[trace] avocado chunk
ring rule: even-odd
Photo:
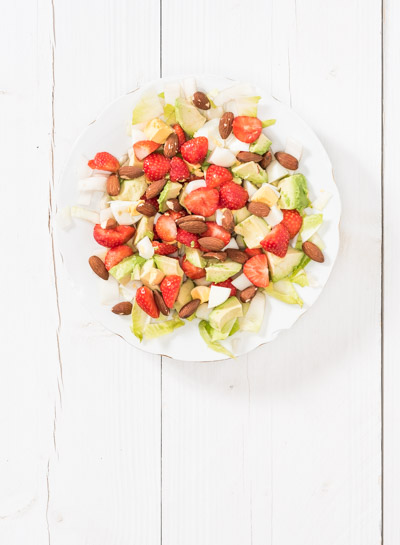
[[[250,152],[255,153],[262,155],[266,153],[269,149],[272,144],[272,141],[267,138],[262,132],[258,139],[254,142],[250,144],[249,149]]]
[[[278,201],[280,195],[278,191],[275,187],[270,184],[266,183],[261,186],[254,194],[250,200],[256,202],[261,202],[266,204],[270,207],[273,207]]]
[[[161,270],[165,275],[177,275],[183,277],[183,271],[181,268],[178,260],[167,256],[159,255],[154,255],[153,259],[157,268]]]
[[[251,214],[250,216],[240,223],[235,227],[235,232],[243,237],[246,245],[249,249],[261,247],[260,243],[270,231],[270,227],[264,219]]]
[[[148,236],[151,241],[154,236],[153,229],[154,217],[143,216],[139,221],[137,225],[137,230],[134,237],[133,244],[136,246],[144,237]]]
[[[144,176],[143,176],[133,180],[125,180],[121,182],[121,186],[119,194],[114,197],[110,197],[114,200],[133,201],[138,201],[145,192],[148,186]]]
[[[245,163],[232,167],[232,173],[242,179],[248,180],[252,182],[257,185],[268,182],[268,176],[266,171],[261,168],[258,164],[253,161]]]
[[[189,262],[193,265],[200,268],[205,268],[206,264],[206,260],[202,257],[201,252],[199,249],[188,247],[186,245],[185,249],[186,257]]]
[[[228,321],[223,327],[220,331],[214,328],[208,323],[206,327],[208,332],[210,336],[210,340],[213,342],[221,340],[225,340],[227,337],[231,335],[231,332],[233,328],[237,322],[237,318],[233,318],[233,319]]]
[[[299,266],[302,262],[304,254],[302,251],[294,249],[289,246],[287,253],[285,257],[281,258],[269,252],[267,252],[268,261],[270,273],[271,278],[272,282],[277,282],[282,279],[293,273]]]
[[[176,99],[175,106],[175,110],[176,118],[178,122],[182,127],[185,132],[191,136],[205,124],[206,118],[202,115],[200,113],[195,106],[185,99],[180,97]]]
[[[241,264],[231,261],[227,261],[222,263],[215,263],[211,264],[205,268],[206,272],[206,281],[214,282],[215,283],[219,283],[224,281],[236,274],[241,270],[242,266]]]
[[[172,128],[159,118],[155,118],[148,122],[144,130],[144,132],[148,139],[155,142],[160,144],[164,144],[169,135],[174,132]]]
[[[192,289],[194,289],[195,285],[191,279],[188,279],[181,285],[180,290],[177,299],[175,303],[174,308],[179,312],[182,307],[186,304],[192,300],[191,293]]]
[[[210,326],[216,330],[221,332],[226,324],[234,319],[241,317],[243,314],[242,305],[236,297],[230,297],[228,300],[213,309],[209,316],[209,322]]]
[[[235,210],[233,210],[233,214],[235,223],[238,224],[242,222],[252,214],[248,211],[247,207],[243,207],[243,208]]]
[[[169,181],[164,187],[158,198],[159,210],[161,212],[165,212],[167,209],[166,201],[170,199],[175,198],[179,195],[183,185],[177,182],[173,182]]]
[[[116,265],[109,270],[110,274],[120,283],[125,283],[129,281],[132,275],[138,271],[140,276],[140,267],[145,263],[145,259],[137,255],[133,255],[124,259]]]
[[[295,174],[288,177],[281,181],[278,186],[281,192],[281,196],[279,202],[279,206],[284,209],[293,209],[302,210],[311,204],[308,197],[308,188],[306,179],[303,174]]]

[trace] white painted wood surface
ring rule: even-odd
[[[2,117],[3,187],[18,186],[16,207],[11,205],[14,193],[4,192],[3,233],[2,302],[0,402],[0,543],[8,545],[137,545],[374,545],[382,542],[382,519],[385,544],[398,545],[400,536],[399,509],[399,386],[396,300],[396,172],[390,158],[396,154],[399,114],[397,105],[400,13],[395,0],[388,1],[384,36],[385,156],[385,349],[384,416],[381,412],[381,2],[374,0],[330,0],[319,4],[311,0],[188,1],[176,0],[62,2],[61,0],[9,3],[2,13],[0,106]],[[79,303],[57,256],[54,275],[51,231],[48,227],[49,200],[74,139],[111,100],[156,76],[198,72],[216,73],[255,82],[292,107],[315,129],[330,155],[343,202],[342,247],[334,272],[320,300],[295,326],[272,343],[236,361],[205,364],[174,361],[141,353],[104,330]],[[382,415],[384,419],[384,513],[381,506]],[[24,216],[15,224],[16,209]]]

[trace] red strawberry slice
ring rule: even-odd
[[[94,159],[88,162],[88,166],[93,169],[103,170],[105,171],[116,172],[120,167],[119,162],[115,157],[107,152],[100,152],[95,155]]]
[[[283,219],[281,223],[286,227],[289,232],[290,239],[292,239],[300,230],[302,226],[303,221],[302,217],[297,210],[293,209],[294,210],[282,210],[283,215]]]
[[[267,287],[269,284],[269,279],[268,260],[266,254],[260,254],[252,257],[245,263],[243,267],[243,271],[246,276],[255,286],[260,287]]]
[[[227,182],[222,185],[220,189],[220,206],[234,210],[242,208],[246,205],[249,197],[248,193],[243,187],[239,185],[234,182]]]
[[[170,170],[170,160],[162,154],[158,153],[152,153],[145,158],[143,164],[143,169],[148,179],[152,181],[158,180],[163,178]]]
[[[109,249],[105,257],[105,266],[107,270],[109,270],[116,265],[121,261],[127,257],[132,256],[133,252],[132,248],[126,245],[121,245]]]
[[[202,163],[207,155],[208,147],[208,139],[202,136],[191,139],[183,144],[180,150],[183,158],[191,164]]]
[[[136,295],[136,301],[140,308],[150,316],[153,318],[159,318],[159,310],[155,302],[152,290],[146,286],[142,286],[137,290]]]
[[[176,240],[177,232],[177,227],[173,218],[169,215],[165,215],[160,216],[157,222],[155,228],[159,237],[166,242],[172,242]]]
[[[100,224],[96,224],[93,231],[93,235],[96,241],[101,245],[109,248],[121,245],[126,243],[133,236],[135,232],[135,228],[133,226],[119,225],[117,227],[110,229],[103,229]]]
[[[179,145],[180,146],[182,146],[186,141],[186,137],[185,133],[182,128],[179,124],[176,124],[172,127],[178,137]]]
[[[206,183],[208,188],[213,188],[217,187],[226,182],[232,181],[233,177],[231,172],[227,168],[215,165],[210,165],[207,170],[205,177]]]
[[[187,165],[181,158],[177,157],[173,157],[171,160],[170,179],[172,181],[178,181],[182,182],[188,180],[190,177],[190,173],[189,169]]]
[[[261,249],[260,248],[256,248],[250,249],[251,248],[246,248],[245,251],[248,255],[252,257],[253,256],[258,255],[263,253]]]
[[[182,260],[181,265],[182,269],[186,275],[187,276],[191,279],[193,280],[201,278],[207,275],[205,269],[200,268],[193,265],[184,257]]]
[[[194,214],[199,215],[207,217],[212,216],[216,211],[218,207],[219,197],[218,190],[214,189],[204,188],[200,188],[195,190],[188,194],[185,198],[185,206],[188,210]]]
[[[184,210],[179,211],[169,210],[166,213],[165,211],[165,215],[172,217],[173,220],[176,221],[178,219],[187,215],[187,212]]]
[[[285,257],[288,248],[289,242],[290,237],[289,232],[285,226],[281,223],[273,228],[260,243],[264,250],[272,253],[280,257]]]
[[[190,233],[184,230],[185,229],[178,228],[177,233],[176,240],[182,244],[189,247],[194,248],[200,248],[200,246],[198,242],[198,236],[195,234]]]
[[[145,141],[140,141],[135,143],[133,146],[134,151],[136,158],[140,161],[141,161],[146,157],[158,149],[161,145],[156,142],[154,142],[150,140],[143,140]]]
[[[164,301],[168,308],[172,308],[178,296],[180,288],[181,281],[181,277],[177,275],[169,275],[165,276],[160,285],[161,291]]]
[[[231,240],[231,235],[226,229],[219,225],[215,222],[208,221],[206,223],[207,227],[207,231],[202,234],[202,237],[214,237],[219,239],[223,241],[226,246]]]
[[[237,290],[233,284],[232,285],[231,279],[228,279],[224,281],[219,283],[212,283],[211,285],[217,286],[220,287],[227,287],[231,289],[231,293],[230,296],[235,296],[237,291]]]
[[[259,119],[255,117],[243,116],[239,116],[234,119],[232,129],[235,136],[241,141],[247,143],[251,143],[258,139],[261,133],[262,129],[262,123]]]
[[[153,245],[155,254],[162,255],[169,255],[177,251],[177,246],[173,244],[169,244],[161,242],[155,241],[153,241],[152,244]]]

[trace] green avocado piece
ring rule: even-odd
[[[167,256],[159,255],[154,255],[153,257],[156,267],[162,271],[166,275],[177,275],[183,277],[183,271],[181,268],[178,260]]]
[[[187,260],[193,265],[200,268],[205,268],[206,264],[206,260],[203,258],[200,250],[195,248],[187,247],[186,245],[185,250],[185,252]]]
[[[211,343],[212,342],[218,341],[220,340],[224,340],[229,336],[231,335],[232,328],[234,327],[237,321],[237,318],[233,318],[233,319],[228,321],[223,327],[220,331],[214,328],[208,323],[207,326],[207,330],[210,336]]]
[[[175,303],[174,308],[179,312],[182,307],[186,304],[192,300],[191,293],[192,290],[195,286],[192,280],[188,279],[181,285],[180,290],[177,299]]]
[[[138,255],[133,255],[126,258],[121,261],[116,265],[109,270],[109,272],[118,282],[122,282],[125,278],[129,280],[136,267],[140,267],[144,264],[146,260]]]
[[[206,272],[206,280],[211,282],[218,283],[222,282],[226,280],[236,274],[241,270],[242,266],[241,264],[231,261],[227,261],[222,263],[215,263],[211,264],[205,268]]]
[[[235,210],[233,210],[233,214],[235,223],[238,224],[242,222],[252,214],[248,211],[247,207],[243,207],[243,208]]]
[[[243,179],[248,180],[257,185],[268,182],[268,175],[266,171],[253,161],[245,163],[232,167],[232,173],[237,176]]]
[[[238,299],[235,297],[230,297],[227,301],[216,307],[212,311],[209,316],[209,323],[211,327],[220,332],[221,332],[226,324],[234,319],[241,317],[243,315],[242,306]]]
[[[289,247],[287,253],[285,257],[281,258],[267,251],[268,263],[272,282],[277,282],[282,279],[293,273],[298,267],[302,262],[304,255],[302,251]]]
[[[153,229],[154,217],[143,216],[137,224],[137,229],[134,238],[133,243],[136,247],[141,240],[147,236],[152,240],[154,236]]]
[[[261,247],[260,243],[270,231],[270,227],[263,218],[258,217],[254,215],[249,216],[235,227],[235,232],[239,235],[243,236],[246,246],[251,249]]]
[[[278,186],[281,192],[281,196],[278,205],[284,209],[293,209],[302,210],[311,204],[308,197],[308,188],[306,179],[303,174],[294,174],[294,175],[287,177],[280,182]]]
[[[148,186],[144,176],[131,180],[122,180],[119,194],[115,197],[111,197],[112,200],[133,201],[138,201],[145,192]]]
[[[200,113],[196,107],[184,98],[178,97],[175,102],[175,112],[176,118],[178,122],[182,127],[185,132],[191,136],[205,124],[206,118],[202,115]]]
[[[168,209],[166,203],[168,199],[176,198],[179,194],[182,188],[182,184],[177,182],[173,182],[169,181],[164,187],[158,198],[159,210],[160,212],[164,212]]]
[[[262,155],[266,153],[269,149],[272,144],[272,141],[270,140],[262,133],[256,141],[250,144],[249,149],[250,152],[255,153]]]

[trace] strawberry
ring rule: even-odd
[[[176,124],[172,127],[178,137],[179,145],[180,146],[182,146],[186,141],[186,136],[182,128],[179,124]]]
[[[163,241],[167,242],[171,242],[176,240],[177,232],[177,228],[174,220],[171,216],[167,215],[163,215],[158,218],[155,228],[158,235]]]
[[[180,150],[183,158],[191,164],[202,163],[207,155],[208,147],[208,139],[202,136],[191,139],[183,144]]]
[[[202,235],[202,237],[214,237],[219,239],[223,241],[225,245],[229,243],[231,239],[231,235],[230,234],[226,229],[214,222],[209,221],[207,222],[206,223],[207,227],[207,231],[205,231]]]
[[[173,244],[169,244],[161,242],[153,241],[152,244],[153,245],[155,254],[162,255],[168,255],[173,253],[177,250],[177,246]]]
[[[249,249],[251,248],[246,248],[245,251],[250,257],[261,254],[263,253],[261,249],[259,248],[255,248]]]
[[[203,188],[199,188],[186,195],[185,200],[185,206],[188,210],[194,214],[201,215],[207,217],[213,215],[216,211],[218,207],[219,197],[219,192],[215,189]]]
[[[93,235],[96,241],[101,245],[109,248],[121,245],[126,243],[133,236],[135,232],[135,228],[133,226],[119,225],[117,227],[110,229],[103,229],[100,224],[96,224],[93,231]]]
[[[170,170],[170,160],[163,155],[159,153],[152,153],[145,158],[143,164],[143,169],[148,179],[152,181],[158,180],[163,178]]]
[[[140,308],[150,316],[153,318],[159,318],[159,310],[155,302],[152,290],[146,286],[142,286],[137,290],[136,295],[136,301]]]
[[[165,211],[165,215],[169,216],[175,221],[178,219],[187,215],[187,212],[184,210],[179,211],[169,210],[166,213]]]
[[[115,157],[107,152],[100,152],[95,155],[94,159],[88,162],[88,166],[93,169],[103,170],[105,171],[116,172],[120,167],[119,162]]]
[[[188,180],[190,177],[190,173],[189,169],[187,165],[181,158],[177,157],[173,157],[171,160],[170,179],[172,181],[178,181],[182,182]]]
[[[269,279],[268,260],[266,254],[260,254],[252,257],[245,263],[243,267],[243,271],[246,276],[255,286],[260,287],[267,287],[269,284]]]
[[[272,253],[280,257],[285,257],[288,248],[289,242],[290,237],[288,229],[281,223],[273,228],[260,243],[264,250]]]
[[[235,210],[242,208],[246,205],[249,197],[248,192],[241,186],[232,181],[233,182],[227,182],[222,185],[220,189],[220,208],[227,208]]]
[[[212,283],[211,285],[217,286],[220,287],[227,287],[231,289],[231,293],[230,296],[235,296],[237,291],[237,290],[233,284],[232,285],[231,279],[228,279],[224,281],[219,283]]]
[[[200,268],[193,265],[184,257],[181,263],[181,266],[186,276],[193,280],[201,278],[207,275],[205,269]]]
[[[133,252],[132,248],[126,245],[119,245],[121,246],[116,246],[109,249],[105,257],[105,266],[107,270],[109,270],[116,265],[121,261],[127,257],[132,256]]]
[[[239,116],[234,119],[232,129],[235,136],[241,141],[247,143],[251,143],[258,139],[261,133],[262,129],[262,123],[259,119],[255,117],[243,116]]]
[[[190,233],[184,230],[185,229],[178,228],[177,233],[176,240],[182,244],[189,247],[194,248],[200,248],[200,246],[198,242],[198,236],[195,234]]]
[[[142,141],[139,141],[134,144],[133,147],[136,158],[140,161],[141,161],[146,157],[152,153],[159,148],[160,144],[156,142],[154,142],[150,140],[146,140]]]
[[[283,215],[283,219],[281,223],[286,227],[289,232],[290,239],[294,237],[300,230],[302,226],[303,219],[297,210],[293,209],[294,210],[282,210]]]
[[[181,277],[177,275],[169,275],[165,276],[160,285],[161,291],[164,301],[168,308],[172,308],[178,296],[180,288],[181,281]]]
[[[232,181],[233,177],[231,172],[227,168],[215,165],[210,165],[207,170],[205,177],[206,183],[208,188],[213,188],[217,187],[226,182]]]

